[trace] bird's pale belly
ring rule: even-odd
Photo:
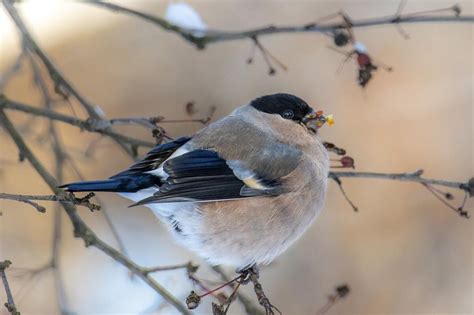
[[[268,264],[284,251],[306,231],[322,207],[324,200],[324,195],[315,195],[314,189],[304,189],[298,192],[290,193],[275,197],[266,197],[248,198],[237,201],[226,201],[196,204],[190,203],[183,203],[152,205],[148,205],[160,219],[166,223],[178,242],[213,264],[226,264],[241,269],[254,264]],[[236,202],[243,203],[237,207]],[[259,215],[255,215],[258,211]]]

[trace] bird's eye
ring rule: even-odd
[[[292,119],[294,116],[294,112],[291,110],[285,110],[281,115],[283,118],[288,119]]]

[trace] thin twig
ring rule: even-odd
[[[263,315],[264,313],[261,308],[256,305],[252,300],[245,295],[239,291],[238,293],[237,291],[237,298],[240,303],[244,307],[245,311],[248,315]],[[212,269],[221,277],[222,281],[227,282],[231,280],[230,278],[225,272],[221,266],[213,266]]]
[[[44,117],[71,125],[87,131],[97,133],[118,139],[123,142],[133,146],[140,147],[140,146],[147,147],[154,147],[156,144],[127,136],[113,131],[109,129],[110,121],[106,120],[84,120],[74,117],[62,114],[49,109],[41,108],[25,104],[8,99],[5,95],[0,95],[0,109],[6,109],[20,111],[32,115]]]
[[[261,284],[258,279],[259,277],[259,271],[254,268],[253,268],[249,270],[249,278],[252,283],[253,283],[254,287],[254,291],[261,306],[264,307],[266,315],[274,315],[276,310],[278,314],[282,315],[282,313],[277,307],[272,304],[266,295]]]
[[[228,311],[232,303],[235,299],[241,285],[241,282],[238,281],[233,290],[226,303],[228,304],[224,310],[224,315],[227,314]]]
[[[203,296],[211,295],[215,298],[221,302],[223,302],[228,298],[221,295],[223,294],[218,294],[216,289],[212,289],[208,288],[207,284],[204,284],[204,282],[210,282],[205,280],[200,279],[193,273],[188,272],[188,278],[192,281],[193,285],[198,285],[201,289],[205,291],[206,293],[202,295],[199,295],[192,291],[186,300],[186,305],[187,303],[188,308],[192,309],[198,306],[199,302]],[[192,301],[193,298],[197,298],[196,304],[195,306],[189,305],[189,300],[190,296]]]
[[[21,68],[22,62],[25,56],[25,54],[23,50],[17,57],[16,59],[10,67],[0,75],[0,92],[4,90],[5,86],[14,75],[18,73],[18,72]]]
[[[339,178],[364,178],[379,179],[401,181],[422,183],[447,187],[468,191],[473,189],[472,184],[469,183],[469,181],[463,182],[452,181],[437,179],[431,179],[422,177],[423,171],[421,169],[411,173],[387,173],[365,172],[344,172],[334,171],[330,172],[330,176],[333,175]]]
[[[271,35],[286,33],[326,33],[341,29],[346,29],[348,25],[344,22],[322,23],[306,23],[300,26],[277,26],[273,25],[242,31],[206,30],[201,37],[202,30],[199,35],[195,35],[195,31],[177,26],[170,23],[163,18],[128,8],[112,3],[94,0],[82,1],[82,2],[111,10],[117,13],[123,13],[140,18],[164,30],[176,33],[200,49],[205,48],[206,45],[219,42],[247,39],[251,39],[258,36]],[[351,21],[351,28],[360,28],[381,25],[394,24],[399,25],[403,23],[429,23],[452,22],[465,22],[470,23],[474,22],[474,16],[459,16],[456,12],[455,7],[446,9],[436,10],[425,12],[417,12],[399,16],[395,19],[393,15],[381,17],[370,18],[353,21]],[[440,15],[440,11],[446,11],[451,9],[454,14],[453,16]]]
[[[156,16],[155,16],[135,10],[117,5],[112,3],[106,2],[86,0],[82,2],[94,5],[108,9],[118,13],[123,13],[138,17],[155,25],[165,30],[169,31],[174,32],[180,35],[185,39],[193,43],[197,47],[201,49],[205,47],[207,41],[200,39],[203,37],[196,36],[194,30],[190,29],[183,28],[168,22],[166,19]]]
[[[5,291],[7,299],[7,301],[4,305],[10,313],[12,315],[20,315],[20,312],[17,310],[13,297],[7,278],[5,269],[6,269],[11,265],[11,261],[7,260],[0,262],[0,275]]]
[[[441,202],[450,209],[454,211],[456,213],[466,218],[469,218],[469,215],[467,211],[464,211],[462,207],[457,208],[452,205],[444,199],[441,197],[439,195],[433,188],[433,187],[427,184],[423,183],[421,184],[431,193]],[[467,194],[465,194],[464,200],[466,200]]]
[[[63,193],[59,195],[24,195],[18,194],[0,193],[0,199],[11,200],[20,202],[27,203],[35,207],[40,212],[45,212],[46,210],[44,207],[37,204],[33,201],[51,201],[71,204],[86,207],[92,211],[100,210],[100,206],[92,203],[88,200],[95,195],[92,193],[83,198],[77,198],[74,194],[70,193]]]
[[[14,195],[10,194],[0,193],[0,199],[13,200],[20,202],[25,203],[35,208],[38,212],[43,213],[47,212],[46,211],[46,208],[37,203],[32,201],[29,199],[22,197],[24,196],[18,195]]]
[[[156,117],[147,118],[141,117],[119,118],[110,119],[108,122],[112,125],[137,125],[142,126],[148,129],[152,129],[156,128],[156,122],[159,122],[165,118],[163,117],[160,116]]]
[[[352,208],[354,212],[358,212],[358,208],[352,201],[347,194],[345,190],[342,185],[342,181],[336,176],[334,174],[330,173],[329,177],[335,181],[338,186],[340,190],[340,191],[345,199],[349,204]]]
[[[207,117],[203,119],[165,119],[159,122],[160,124],[165,123],[187,123],[194,122],[199,123],[205,125],[211,120],[211,117]]]
[[[420,169],[411,173],[383,173],[361,172],[335,172],[333,171],[329,172],[329,178],[333,179],[338,185],[343,195],[354,211],[358,211],[358,209],[351,200],[350,200],[342,186],[342,182],[340,178],[344,177],[349,178],[367,178],[391,180],[411,182],[420,183],[426,187],[431,192],[444,204],[464,218],[469,218],[468,212],[463,209],[467,196],[474,197],[474,177],[465,182],[457,182],[445,180],[431,179],[421,177],[424,171]],[[442,186],[461,190],[465,192],[465,195],[462,207],[456,208],[442,198],[432,189],[432,185]]]
[[[146,268],[142,268],[142,272],[145,274],[153,273],[156,272],[173,270],[180,269],[186,269],[188,273],[192,273],[196,272],[199,267],[200,266],[193,264],[190,260],[189,262],[181,264],[167,266],[163,266]]]
[[[327,296],[327,302],[320,308],[316,311],[316,315],[323,315],[327,313],[336,303],[345,298],[349,295],[350,291],[349,285],[345,284],[341,284],[343,285],[340,285],[335,288],[335,292]]]

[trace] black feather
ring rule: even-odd
[[[305,115],[307,115],[312,109],[305,101],[300,98],[290,94],[282,93],[277,93],[279,94],[268,95],[257,98],[253,100],[250,104],[251,106],[260,111],[271,114],[275,114],[282,115],[285,119],[284,114],[287,111],[291,111],[292,115],[289,119],[297,121],[301,121]]]
[[[159,178],[150,174],[139,174],[131,176],[124,175],[120,177],[115,177],[107,180],[91,181],[80,182],[72,183],[60,186],[59,187],[72,192],[91,191],[114,192],[135,192],[139,190],[155,186],[158,186],[162,184]]]
[[[135,204],[136,205],[155,203],[183,202],[190,201],[197,202],[225,200],[268,195],[276,195],[280,182],[276,180],[271,181],[262,179],[267,185],[275,185],[275,190],[270,186],[268,190],[260,190],[247,187],[244,182],[237,177],[224,159],[220,158],[216,152],[209,150],[195,150],[167,161],[163,164],[163,169],[169,176],[165,183],[161,186],[159,191],[153,196],[145,199]]]
[[[189,137],[182,137],[172,141],[159,145],[154,148],[148,152],[145,158],[129,167],[128,169],[117,174],[109,178],[121,177],[119,176],[138,174],[150,171],[156,169],[167,159],[179,148],[186,143],[192,138]]]

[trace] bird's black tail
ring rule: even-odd
[[[58,187],[71,192],[96,191],[101,192],[135,192],[139,190],[155,186],[161,185],[159,178],[150,174],[142,174],[138,175],[136,174],[132,176],[124,176],[116,177],[104,180],[92,181],[78,182],[66,184]]]

